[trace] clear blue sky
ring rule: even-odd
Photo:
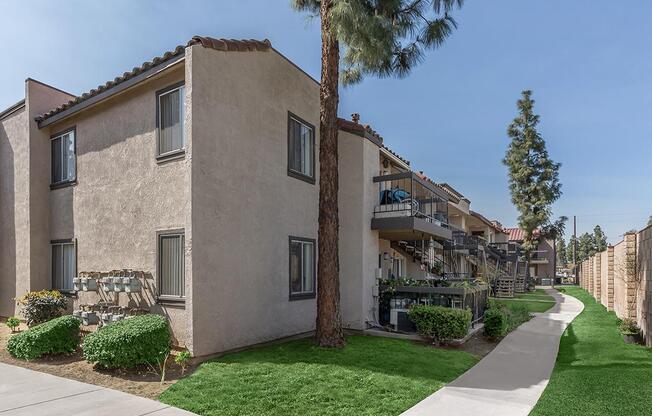
[[[652,52],[652,2],[633,0],[627,3],[603,0],[499,0],[467,0],[463,9],[455,14],[460,26],[444,47],[431,53],[409,78],[401,80],[371,79],[341,93],[340,116],[357,112],[383,136],[388,145],[436,180],[452,184],[472,200],[472,208],[509,226],[516,223],[516,212],[510,203],[505,169],[500,163],[507,145],[506,127],[516,114],[515,103],[522,89],[532,89],[542,118],[541,129],[552,157],[563,164],[561,173],[564,195],[555,206],[555,215],[578,215],[578,234],[600,223],[612,242],[618,241],[625,230],[642,227],[652,213]],[[319,23],[289,9],[289,0],[193,1],[1,1],[0,54],[4,59],[0,69],[0,109],[23,98],[24,79],[29,76],[78,95],[188,40],[195,34],[235,38],[269,38],[275,47],[314,77],[319,78],[320,55]]]

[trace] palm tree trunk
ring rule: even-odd
[[[343,347],[345,343],[342,331],[340,309],[338,240],[339,229],[338,206],[338,141],[337,114],[338,108],[339,46],[329,18],[329,12],[332,4],[331,0],[322,0],[320,6],[322,45],[322,61],[320,95],[319,198],[318,257],[317,313],[316,326],[316,340],[319,346],[332,347]]]

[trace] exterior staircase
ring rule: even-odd
[[[516,293],[524,293],[526,290],[526,281],[527,263],[519,261],[517,264],[516,270],[515,285],[514,289]]]

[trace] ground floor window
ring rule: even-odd
[[[289,242],[289,261],[290,299],[310,298],[315,296],[315,277],[316,273],[315,266],[315,240],[311,239],[296,237],[290,237]]]
[[[76,275],[76,245],[73,240],[66,240],[64,241],[54,241],[51,243],[52,257],[52,288],[61,291],[73,291],[73,279]]]
[[[183,300],[185,297],[185,265],[184,246],[185,238],[183,230],[176,230],[172,231],[158,232],[158,294],[160,298],[172,300]]]

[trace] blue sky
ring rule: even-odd
[[[509,226],[515,224],[517,214],[510,201],[505,169],[500,162],[507,146],[506,127],[516,114],[515,103],[522,89],[532,89],[542,121],[540,127],[552,157],[563,164],[561,174],[564,194],[555,206],[555,215],[578,216],[578,234],[600,223],[612,243],[618,241],[626,230],[642,227],[652,213],[651,167],[652,157],[652,47],[651,2],[631,0],[626,8],[619,2],[603,0],[499,0],[495,1],[467,0],[464,8],[455,14],[460,27],[442,48],[432,53],[407,79],[370,79],[341,93],[340,115],[346,117],[356,111],[382,135],[389,146],[436,180],[450,183],[470,198],[474,209]],[[319,78],[320,52],[319,23],[289,9],[289,0],[192,1],[2,1],[0,56],[6,59],[0,67],[0,109],[24,97],[24,79],[29,76],[78,95],[200,34],[216,37],[270,39],[275,47],[314,77]]]

